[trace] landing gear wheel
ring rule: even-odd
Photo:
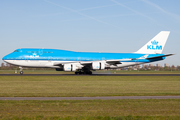
[[[20,74],[23,75],[23,71],[20,71]]]
[[[23,68],[20,66],[19,65],[20,71],[20,75],[23,75]]]
[[[81,74],[86,75],[92,75],[92,72],[87,70],[82,70],[84,71],[77,71],[76,70],[75,75],[83,75]]]
[[[92,72],[90,70],[89,75],[92,75]]]

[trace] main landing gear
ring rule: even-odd
[[[83,68],[76,71],[75,74],[77,75],[80,74],[78,75],[85,74],[92,75],[92,72],[90,70],[92,69],[90,67],[86,66],[84,67]]]
[[[22,67],[18,67],[20,68],[20,75],[23,75],[23,68]]]
[[[87,74],[92,75],[92,72],[90,71],[76,71],[75,74],[78,75]]]

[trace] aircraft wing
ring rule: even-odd
[[[63,66],[65,64],[74,64],[78,63],[82,65],[89,65],[93,63],[94,62],[105,62],[109,64],[121,64],[120,60],[121,61],[127,60],[125,61],[129,60],[129,61],[133,59],[116,59],[114,60],[109,60],[95,61],[83,61],[69,62],[56,62],[52,65],[57,66]]]
[[[63,66],[65,64],[75,63],[77,62],[56,62],[52,64],[55,66]]]
[[[96,61],[92,61],[82,62],[78,62],[83,65],[92,64],[94,62],[105,62],[109,64],[121,64],[120,60],[121,61],[124,60],[122,61],[127,60],[125,61],[130,60],[132,59],[116,59],[114,60],[108,60]]]

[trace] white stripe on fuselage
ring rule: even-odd
[[[54,66],[54,63],[57,62],[61,63],[62,62],[73,62],[71,61],[49,61],[35,60],[3,60],[6,62],[10,64],[11,64],[24,67],[44,67],[57,68],[61,68],[58,66]]]
[[[64,64],[68,63],[75,64],[81,64],[78,62],[83,62],[81,61],[53,61],[37,60],[3,60],[6,62],[10,64],[11,64],[24,67],[39,67],[44,68],[42,67],[56,68],[60,68],[60,66],[54,66],[55,63]],[[121,64],[117,64],[117,66],[115,67],[119,68],[131,66],[135,65],[144,64],[146,63],[140,62],[121,62]]]

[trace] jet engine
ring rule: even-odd
[[[77,69],[76,65],[70,64],[64,64],[63,69],[65,71],[76,71]]]
[[[105,69],[105,63],[103,62],[93,62],[92,65],[92,69],[95,70],[101,70]]]

